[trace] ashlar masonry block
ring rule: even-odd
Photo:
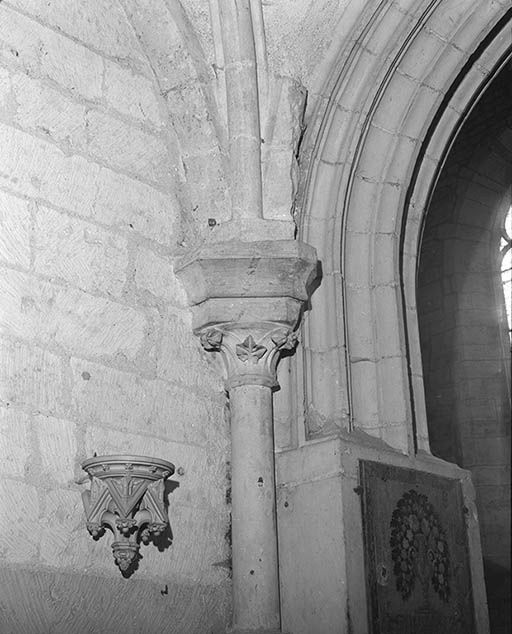
[[[0,339],[0,401],[7,406],[22,407],[29,410],[37,410],[41,412],[53,413],[61,411],[65,408],[68,384],[64,362],[59,356],[29,343],[5,340]]]
[[[141,64],[141,59],[143,55],[131,26],[124,14],[122,7],[108,0],[95,0],[94,5],[88,0],[54,0],[42,3],[38,0],[10,0],[10,5],[30,14],[37,20],[42,22],[74,39],[78,39],[85,44],[110,56],[117,57],[123,59],[130,58]]]
[[[64,96],[60,91],[50,87],[41,81],[30,77],[22,73],[17,73],[12,76],[11,83],[12,93],[17,105],[14,121],[24,130],[47,136],[56,142],[77,149],[83,149],[86,144],[86,107],[69,96]]]
[[[35,487],[17,480],[5,479],[0,482],[0,498],[2,502],[2,509],[9,511],[0,513],[0,531],[2,535],[2,545],[1,550],[3,563],[27,563],[35,560],[37,556],[38,542],[39,537],[38,531],[33,529],[33,523],[26,518],[38,518],[40,509],[37,491]]]
[[[36,272],[53,277],[62,278],[84,290],[108,294],[116,297],[120,296],[126,280],[126,271],[128,263],[127,242],[125,238],[92,224],[45,207],[39,207],[35,216],[35,225],[34,248],[35,252],[34,267]]]
[[[24,477],[24,471],[29,459],[31,451],[30,440],[30,416],[18,409],[1,407],[0,410],[0,453],[3,457],[0,461],[0,473],[5,476],[18,477]]]
[[[73,358],[71,364],[73,374],[72,403],[74,417],[91,425],[99,421],[105,426],[127,432],[134,433],[142,432],[146,434],[164,437],[175,442],[190,443],[203,446],[216,439],[218,431],[216,420],[222,413],[221,405],[191,392],[187,386],[177,386],[161,380],[149,379],[130,372],[126,372],[96,363]]]
[[[41,461],[41,476],[49,481],[63,485],[67,484],[73,480],[74,474],[75,459],[77,451],[76,432],[76,426],[73,422],[44,415],[36,415],[33,420],[33,426],[36,434],[38,446],[38,454]]]
[[[45,200],[56,206],[64,208],[86,216],[90,214],[96,191],[96,182],[100,169],[98,165],[76,155],[70,156],[65,154],[53,144],[9,126],[0,124],[0,141],[2,148],[0,155],[0,184],[24,195]]]
[[[65,288],[15,271],[5,270],[0,277],[0,291],[4,299],[4,309],[0,315],[0,324],[6,333],[12,337],[25,338],[36,342],[61,346],[65,350],[88,356],[110,356],[121,354],[128,359],[134,359],[141,350],[147,333],[147,320],[144,314],[124,305],[74,289]]]
[[[93,207],[93,216],[98,222],[124,229],[129,232],[136,232],[153,241],[170,246],[176,246],[180,238],[178,215],[178,207],[173,194],[162,191],[142,182],[106,168],[101,168],[96,181],[96,189]]]
[[[144,76],[135,73],[131,70],[105,59],[105,85],[104,96],[109,106],[128,116],[153,125],[159,127],[165,124],[165,110],[159,102],[155,89],[156,84]]]
[[[132,173],[155,182],[165,181],[169,174],[169,160],[166,145],[155,135],[145,132],[118,119],[95,110],[90,110],[87,116],[88,148],[89,153],[102,161],[106,162],[113,168]]]
[[[150,293],[156,297],[178,306],[186,306],[186,296],[182,285],[175,275],[173,266],[170,258],[163,257],[146,248],[140,248],[137,255],[135,265],[135,283],[137,287]]]
[[[16,265],[24,268],[28,268],[30,264],[30,231],[31,219],[30,206],[26,201],[8,194],[4,192],[0,191],[0,260],[7,263]]]
[[[85,47],[4,5],[0,9],[0,60],[7,64],[20,68],[25,72],[33,76],[45,77],[54,81],[73,93],[77,93],[88,99],[101,99],[103,75],[103,58]]]

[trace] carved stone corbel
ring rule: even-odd
[[[91,488],[82,494],[88,530],[96,540],[105,533],[105,529],[110,529],[114,536],[112,547],[115,562],[124,576],[128,576],[134,572],[140,558],[140,543],[148,544],[150,540],[159,536],[169,525],[164,496],[164,480],[174,472],[174,464],[164,460],[139,456],[108,455],[90,458],[82,463],[82,467],[90,476]]]

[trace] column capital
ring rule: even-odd
[[[242,325],[230,323],[206,327],[198,333],[203,348],[208,351],[219,351],[222,355],[227,373],[226,386],[227,390],[244,385],[260,385],[272,388],[277,387],[276,369],[281,351],[293,350],[297,342],[297,335],[291,328],[279,323],[267,322]]]
[[[281,351],[294,349],[297,339],[294,332],[304,303],[308,298],[309,288],[317,273],[316,250],[300,241],[284,240],[249,242],[232,240],[225,242],[209,243],[179,263],[175,271],[185,286],[192,309],[194,330],[206,350],[221,351],[227,372],[227,389],[243,385],[277,386],[276,367]]]

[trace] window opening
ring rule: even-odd
[[[502,230],[500,243],[501,263],[501,271],[502,283],[508,324],[508,330],[511,343],[512,343],[512,205],[508,210]]]

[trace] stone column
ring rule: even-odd
[[[294,332],[303,302],[307,299],[307,287],[316,272],[316,258],[313,248],[295,241],[276,241],[255,243],[231,242],[227,244],[210,245],[184,263],[178,272],[187,289],[193,308],[195,330],[205,350],[221,352],[224,361],[226,389],[229,395],[231,411],[233,616],[234,632],[280,632],[279,582],[275,498],[272,390],[277,387],[276,369],[281,351],[293,349],[297,340]]]

